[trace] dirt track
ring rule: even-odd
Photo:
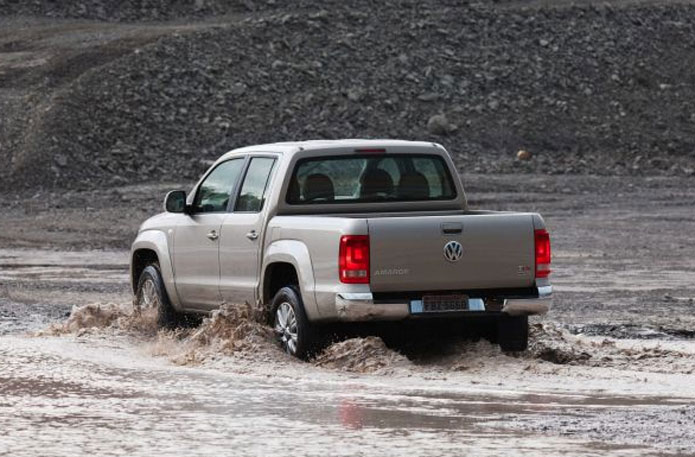
[[[695,454],[691,435],[695,428],[694,347],[695,243],[686,228],[693,225],[695,189],[685,178],[621,178],[466,175],[465,179],[472,206],[496,209],[529,209],[542,211],[553,236],[555,305],[548,317],[535,321],[530,353],[510,358],[486,342],[446,342],[411,360],[359,340],[331,355],[334,361],[317,366],[290,361],[263,340],[230,352],[229,333],[207,333],[203,345],[187,336],[156,335],[119,324],[89,330],[92,321],[82,321],[66,335],[29,338],[21,335],[65,320],[73,304],[129,302],[126,249],[141,218],[157,209],[167,186],[122,188],[98,192],[38,195],[29,200],[6,200],[0,231],[5,247],[0,254],[0,356],[3,360],[0,425],[7,432],[0,440],[0,454],[34,455],[47,445],[53,455],[72,452],[66,443],[81,447],[83,453],[147,455],[154,446],[174,454],[209,455],[234,445],[242,456],[273,453],[278,440],[260,440],[282,424],[281,441],[304,455],[317,455],[330,446],[340,455],[397,455],[407,448],[414,455],[466,454],[474,451],[481,455],[518,454],[618,455]],[[287,406],[278,397],[278,390],[293,392]],[[65,437],[60,446],[52,445],[52,430]],[[129,445],[121,444],[123,430],[135,437]],[[26,429],[43,438],[26,443]],[[111,421],[119,423],[118,433],[112,432]],[[83,247],[108,250],[84,251]]]

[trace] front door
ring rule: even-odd
[[[220,163],[208,174],[197,189],[193,202],[192,213],[187,216],[182,214],[182,222],[175,228],[173,260],[176,290],[184,308],[208,310],[219,306],[222,301],[219,292],[219,245],[222,224],[228,213],[229,202],[244,166],[245,158],[241,157]]]
[[[265,202],[266,194],[276,157],[267,156],[251,157],[251,159],[237,198],[233,212],[227,215],[222,223],[220,245],[220,292],[224,301],[230,303],[254,303],[260,274],[260,251],[264,236],[266,207]]]

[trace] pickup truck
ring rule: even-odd
[[[160,325],[173,326],[190,313],[208,313],[226,303],[245,303],[265,308],[283,350],[298,358],[309,358],[316,348],[323,324],[383,320],[406,322],[426,318],[463,320],[483,316],[495,322],[496,340],[504,351],[524,351],[528,343],[528,315],[544,314],[550,307],[552,290],[549,280],[551,256],[549,235],[540,214],[469,210],[458,171],[446,150],[436,143],[388,140],[339,140],[274,143],[231,150],[216,161],[187,195],[182,189],[169,192],[164,201],[165,212],[143,222],[131,250],[131,277],[135,306],[155,308]]]

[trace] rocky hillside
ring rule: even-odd
[[[24,0],[0,0],[0,15],[42,16],[56,18],[68,18],[91,19],[103,21],[148,21],[208,15],[250,11],[272,7],[275,2],[271,0],[143,0],[89,0],[73,1],[39,0],[28,1]]]
[[[322,10],[323,2],[305,2],[300,13],[274,10],[251,14],[239,21],[191,32],[171,34],[86,71],[51,96],[31,118],[31,132],[0,141],[0,155],[12,164],[2,181],[30,186],[87,187],[108,184],[195,178],[209,161],[230,148],[253,143],[312,138],[383,137],[432,140],[443,143],[454,154],[461,171],[566,173],[695,175],[695,7],[686,5],[610,7],[525,8],[427,0],[387,2],[337,2]],[[531,160],[521,161],[514,156],[520,148],[531,152]]]

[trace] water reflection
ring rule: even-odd
[[[340,403],[338,409],[341,424],[348,429],[357,430],[361,429],[363,427],[364,415],[364,410],[352,400],[348,399],[343,399]]]

